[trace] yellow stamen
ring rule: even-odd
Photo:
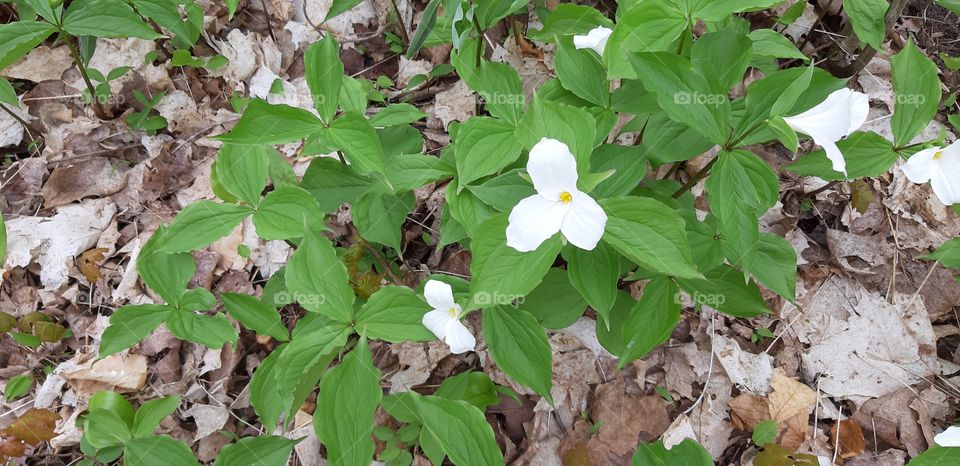
[[[933,157],[933,160],[939,160],[943,155],[942,151],[937,151]]]
[[[458,318],[458,313],[456,309],[452,307],[448,309],[448,312],[452,318]]]
[[[572,201],[572,197],[571,193],[565,191],[560,194],[560,199],[564,204],[568,204]]]

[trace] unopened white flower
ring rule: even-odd
[[[792,117],[784,117],[785,122],[794,130],[808,135],[812,138],[814,142],[823,148],[835,171],[847,174],[845,159],[835,143],[858,129],[865,123],[869,110],[869,97],[865,94],[853,91],[847,88],[843,88],[830,94],[824,101],[807,111]]]
[[[911,156],[902,169],[910,181],[920,184],[930,182],[934,192],[944,205],[960,204],[960,140],[945,148],[937,148],[925,149]]]
[[[506,234],[506,245],[522,252],[533,251],[559,231],[572,244],[582,249],[591,250],[595,248],[603,234],[607,219],[607,215],[593,198],[577,189],[578,176],[575,158],[566,144],[554,139],[542,138],[530,151],[527,170],[537,193],[520,201],[510,212]]]
[[[460,354],[474,349],[476,342],[475,338],[461,321],[462,307],[455,303],[451,286],[446,283],[436,280],[428,280],[424,288],[424,295],[428,303],[433,309],[422,316],[422,324],[440,339],[446,343],[453,354]]]
[[[943,432],[934,437],[934,442],[941,447],[960,447],[960,427],[956,426],[949,427]]]
[[[586,35],[574,35],[573,42],[577,49],[582,49],[587,48],[592,49],[602,56],[604,52],[605,46],[609,37],[614,30],[603,26],[599,26],[589,31]]]

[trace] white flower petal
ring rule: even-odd
[[[834,170],[846,174],[844,157],[835,143],[859,128],[866,120],[869,109],[869,97],[864,94],[845,88],[832,92],[822,103],[802,113],[791,117],[784,117],[785,122],[795,131],[809,135],[815,143],[823,147],[832,163]]]
[[[930,181],[937,167],[934,161],[934,157],[941,148],[933,148],[923,150],[911,156],[905,164],[901,168],[904,173],[912,183],[922,184]]]
[[[443,340],[447,337],[448,325],[451,320],[455,320],[450,314],[447,309],[435,309],[423,315],[422,320],[422,324],[435,335],[436,335],[438,339]]]
[[[575,35],[573,39],[574,46],[578,49],[590,48],[602,56],[604,52],[607,41],[613,30],[603,26],[599,26],[589,31],[586,35]]]
[[[947,428],[944,432],[937,434],[934,438],[934,442],[941,447],[960,447],[960,427],[952,426]]]
[[[607,217],[605,213],[596,201],[588,195],[579,191],[573,193],[572,207],[565,217],[561,225],[561,231],[566,239],[573,245],[586,250],[593,250],[603,235]]]
[[[850,123],[845,136],[857,130],[866,122],[869,111],[869,97],[867,94],[856,92],[849,92]]]
[[[947,205],[960,204],[960,154],[951,155],[943,152],[941,158],[932,162],[937,165],[931,178],[931,185],[934,192],[943,204]]]
[[[576,161],[568,146],[559,140],[543,138],[531,148],[527,165],[527,171],[531,178],[535,189],[540,195],[552,200],[559,200],[561,192],[571,192],[575,190],[578,177]]]
[[[435,309],[448,309],[456,306],[451,286],[444,282],[437,280],[428,280],[424,287],[424,295],[429,305]]]
[[[813,139],[815,143],[823,148],[827,157],[831,162],[833,170],[844,174],[846,178],[848,175],[845,159],[839,148],[834,141],[828,140],[822,140],[815,137]]]
[[[445,343],[449,346],[451,352],[455,354],[459,354],[473,350],[476,344],[475,338],[470,332],[468,328],[459,320],[453,319],[447,323]]]
[[[551,201],[540,195],[534,195],[520,201],[512,210],[509,216],[506,232],[506,244],[511,247],[521,252],[527,252],[535,250],[545,241],[558,232],[565,216],[570,209],[570,204],[565,204],[560,201]]]

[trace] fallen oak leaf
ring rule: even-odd
[[[13,422],[12,424],[2,431],[4,436],[13,436],[31,445],[35,446],[45,441],[50,440],[56,436],[55,430],[57,421],[61,418],[55,413],[45,409],[35,408],[31,408]]]

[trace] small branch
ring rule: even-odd
[[[270,14],[267,8],[266,0],[260,0],[260,2],[264,11],[266,23],[267,23],[268,31],[274,43],[280,45],[275,35],[272,24],[270,18]]]
[[[99,101],[95,87],[89,77],[86,67],[84,66],[77,48],[70,39],[66,41],[66,43],[74,61],[90,94],[92,107],[96,116],[102,120],[108,120],[110,117]]]
[[[718,156],[715,156],[711,161],[700,170],[685,184],[672,195],[673,198],[678,198],[686,192],[693,188],[695,185],[707,175],[712,167],[718,161]]]
[[[402,40],[403,40],[405,48],[409,46],[410,42],[409,35],[408,35],[404,21],[396,0],[390,0],[397,18],[398,27],[400,34]]]
[[[32,135],[30,131],[30,127],[28,122],[23,119],[9,108],[3,104],[0,104],[0,108],[9,115],[22,125],[27,135],[30,139],[32,144],[35,145],[37,144],[36,139]]]

